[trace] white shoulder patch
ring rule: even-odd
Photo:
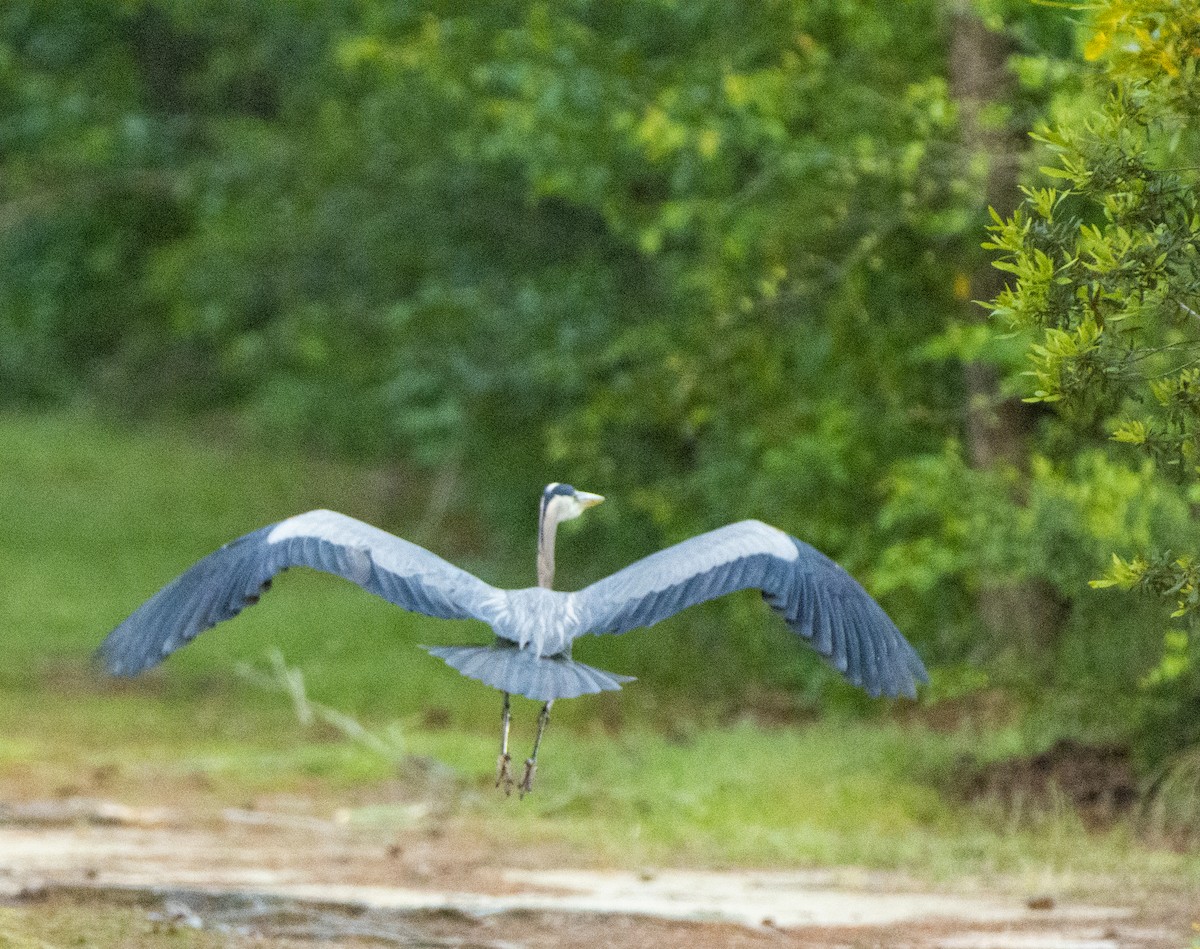
[[[649,590],[662,589],[692,576],[725,566],[746,557],[766,554],[788,562],[796,561],[799,550],[786,533],[759,521],[749,520],[734,523],[688,539],[642,559],[619,573],[626,581]]]
[[[327,510],[315,510],[282,521],[268,534],[267,543],[276,543],[294,538],[305,537],[319,539],[335,545],[345,550],[358,571],[369,571],[371,560],[382,569],[398,575],[426,574],[439,572],[447,576],[465,574],[424,548],[344,514]]]
[[[764,551],[785,560],[790,561],[797,559],[799,555],[799,551],[792,539],[786,532],[758,520],[744,522],[755,527],[757,535],[762,538]]]
[[[313,537],[336,543],[346,543],[358,539],[355,533],[349,529],[353,521],[345,516],[331,510],[314,510],[287,519],[279,523],[270,533],[267,538],[268,543],[275,543],[297,537]]]

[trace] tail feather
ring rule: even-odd
[[[442,659],[462,674],[499,690],[541,701],[547,701],[621,689],[622,683],[634,681],[633,677],[615,674],[561,657],[541,657],[512,645],[498,643],[490,646],[442,647],[422,647],[432,655]]]

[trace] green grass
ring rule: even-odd
[[[0,670],[0,685],[20,689],[63,670],[78,670],[106,632],[158,587],[203,555],[243,532],[306,509],[327,505],[378,521],[384,504],[379,474],[293,458],[276,459],[171,436],[139,435],[66,419],[42,420],[18,417],[0,421],[0,506],[6,514],[0,541],[0,614],[8,631],[7,662]],[[431,659],[411,649],[412,642],[468,632],[402,613],[347,584],[314,573],[300,572],[280,577],[278,589],[264,605],[205,635],[170,663],[167,688],[176,698],[212,687],[214,678],[226,679],[233,660],[259,657],[272,645],[305,670],[314,687],[346,701],[357,712],[382,712],[401,695],[405,709],[419,708],[429,699]]]
[[[229,937],[222,933],[182,927],[162,927],[148,921],[145,908],[72,903],[59,900],[53,902],[0,908],[0,946],[4,949],[50,949],[60,946],[113,947],[159,946],[168,945],[177,949],[217,949],[231,945]]]
[[[547,738],[537,792],[522,802],[497,795],[490,785],[500,704],[495,693],[458,676],[414,647],[417,642],[478,641],[484,629],[407,615],[340,581],[307,572],[288,573],[258,607],[198,639],[158,670],[127,685],[102,681],[88,668],[88,657],[106,632],[151,592],[199,557],[240,533],[304,509],[329,505],[409,534],[422,517],[420,487],[391,484],[385,474],[295,456],[280,458],[177,433],[133,432],[77,418],[0,417],[0,630],[5,660],[0,667],[0,781],[51,794],[84,787],[97,771],[118,773],[114,793],[149,800],[184,781],[201,780],[219,800],[239,801],[258,792],[298,788],[330,801],[401,779],[395,805],[352,806],[353,819],[405,823],[422,794],[437,801],[440,819],[500,841],[560,846],[576,861],[623,865],[668,864],[800,866],[860,863],[946,881],[1012,874],[1017,881],[1085,888],[1097,876],[1177,889],[1200,887],[1200,858],[1142,847],[1126,828],[1089,834],[1069,812],[1053,810],[1020,818],[952,802],[942,790],[962,754],[1020,751],[1029,729],[937,733],[900,707],[903,721],[836,714],[814,723],[766,727],[746,721],[718,724],[697,704],[662,705],[645,682],[619,693],[559,704]],[[243,682],[232,671],[238,662],[259,662],[272,647],[303,672],[311,696],[398,736],[405,756],[392,762],[324,729],[301,729],[286,697]],[[487,548],[461,529],[454,538],[426,539],[453,560],[488,573]],[[531,740],[537,705],[518,699],[513,738],[519,755]]]

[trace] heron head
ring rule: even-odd
[[[573,486],[559,483],[550,483],[543,491],[541,507],[541,517],[542,521],[551,520],[556,523],[572,519],[581,515],[583,511],[602,502],[605,498],[600,495],[576,490]]]

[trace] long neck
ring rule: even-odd
[[[548,589],[552,587],[555,568],[555,546],[557,518],[549,513],[549,505],[545,505],[543,509],[539,520],[537,569],[539,586]]]

